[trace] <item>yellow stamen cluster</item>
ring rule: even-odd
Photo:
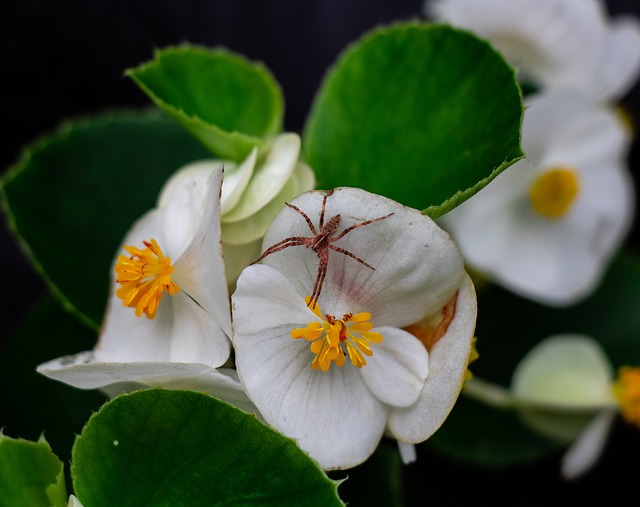
[[[123,300],[125,306],[135,308],[136,317],[141,317],[143,312],[150,319],[154,318],[164,292],[173,295],[181,290],[171,279],[171,275],[174,269],[171,263],[170,257],[165,257],[155,238],[149,241],[143,241],[146,248],[142,250],[135,247],[126,245],[124,248],[131,256],[119,255],[115,269],[117,276],[116,282],[122,285],[116,291],[116,295]]]
[[[315,321],[310,323],[304,328],[296,328],[289,333],[293,339],[304,338],[312,342],[310,348],[315,355],[311,365],[314,370],[319,368],[326,372],[334,361],[338,367],[343,367],[347,354],[354,366],[360,368],[367,364],[363,354],[369,356],[373,354],[369,343],[381,343],[384,339],[380,333],[370,331],[374,326],[368,321],[372,318],[370,312],[363,312],[355,314],[345,314],[340,320],[328,314],[323,317],[318,304],[308,296],[305,300],[307,305],[322,322]]]
[[[640,428],[640,367],[631,368],[627,366],[620,368],[618,379],[614,385],[614,394],[620,406],[620,411],[625,420],[634,425]]]
[[[548,170],[539,175],[530,188],[529,195],[533,208],[537,213],[547,218],[554,219],[560,218],[566,214],[577,197],[579,190],[579,184],[577,174],[573,169],[564,167],[556,167]]]

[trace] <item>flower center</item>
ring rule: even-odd
[[[117,276],[116,282],[121,285],[116,291],[116,295],[123,300],[125,306],[135,308],[136,317],[141,317],[143,311],[150,320],[154,318],[164,292],[165,290],[170,296],[181,290],[171,279],[174,268],[171,264],[171,257],[165,257],[155,238],[148,241],[142,241],[146,248],[142,250],[125,244],[124,248],[131,256],[119,255],[115,269]]]
[[[560,218],[565,215],[576,198],[579,192],[578,177],[573,169],[564,167],[556,167],[548,170],[539,175],[530,188],[529,195],[534,210],[539,214],[547,218],[556,219]]]
[[[625,420],[635,425],[640,429],[640,367],[633,368],[628,366],[620,368],[618,379],[614,385],[614,394],[620,406],[620,411]]]
[[[355,314],[344,314],[341,320],[327,314],[323,317],[319,307],[314,300],[311,306],[311,296],[304,298],[307,305],[322,322],[315,321],[308,324],[306,328],[297,328],[292,330],[290,334],[293,339],[304,338],[312,342],[310,348],[315,355],[311,365],[314,370],[319,368],[326,372],[334,361],[338,367],[343,367],[347,354],[354,366],[360,368],[367,364],[364,355],[371,356],[373,352],[369,343],[381,343],[384,339],[380,333],[370,331],[374,326],[368,321],[372,318],[370,312],[362,312]]]

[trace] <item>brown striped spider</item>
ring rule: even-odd
[[[341,220],[341,214],[332,216],[325,224],[325,211],[327,198],[333,193],[333,190],[324,193],[321,211],[317,230],[307,214],[292,204],[284,203],[301,215],[306,222],[313,235],[309,236],[288,237],[266,249],[254,263],[259,262],[267,256],[292,246],[303,246],[316,252],[319,262],[318,270],[312,293],[307,304],[310,308],[315,306],[320,295],[327,271],[329,258],[329,251],[332,250],[343,254],[371,269],[375,268],[351,252],[335,245],[336,242],[355,229],[389,218],[393,213],[373,219],[361,222],[348,227],[336,236]]]

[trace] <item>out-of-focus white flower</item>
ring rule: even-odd
[[[233,369],[221,368],[230,356],[231,311],[220,238],[220,197],[223,172],[220,166],[206,181],[196,182],[185,180],[160,196],[158,206],[141,217],[125,236],[123,247],[129,255],[120,254],[115,261],[113,284],[107,311],[98,342],[94,350],[53,360],[38,366],[37,370],[44,375],[84,389],[101,389],[110,396],[137,388],[157,386],[203,390],[245,408],[250,405]]]
[[[604,448],[612,424],[617,414],[640,429],[640,368],[622,367],[619,371],[618,379],[614,380],[614,370],[604,352],[596,341],[587,336],[566,334],[549,337],[538,344],[524,357],[515,369],[509,391],[474,378],[468,381],[465,388],[467,393],[490,404],[516,409],[526,425],[536,432],[560,443],[570,444],[561,464],[561,475],[567,479],[574,479],[585,473],[596,463]]]
[[[427,15],[438,21],[445,22],[470,31],[492,42],[519,71],[519,77],[522,82],[547,89],[574,88],[581,90],[592,100],[605,100],[618,99],[634,85],[640,73],[640,22],[629,16],[610,18],[603,3],[598,0],[426,0],[424,9]]]
[[[68,505],[68,507],[83,507],[83,506],[80,502],[74,495],[70,495]]]
[[[513,165],[477,194],[442,218],[441,223],[453,236],[470,266],[512,291],[539,302],[550,305],[564,305],[571,304],[590,294],[600,280],[612,255],[620,245],[631,224],[634,211],[633,183],[626,164],[630,133],[616,111],[608,106],[591,104],[582,96],[573,92],[566,91],[535,96],[529,100],[523,123],[523,148],[528,158]]]
[[[203,160],[190,163],[180,169],[166,184],[163,193],[166,199],[172,199],[172,187],[186,185],[185,181],[191,181],[195,188],[204,188],[203,182],[207,180],[213,171],[223,164],[225,172],[221,201],[222,244],[225,262],[227,279],[231,288],[242,270],[259,256],[263,237],[270,223],[287,201],[302,193],[315,188],[315,175],[309,166],[299,160],[301,145],[300,137],[294,133],[284,133],[270,140],[259,149],[255,147],[241,164],[223,160]]]
[[[308,192],[294,199],[274,220],[265,237],[264,245],[271,253],[242,272],[233,297],[236,361],[239,375],[249,396],[269,424],[297,441],[325,470],[356,466],[373,453],[386,429],[405,446],[426,440],[445,420],[460,392],[471,353],[476,314],[476,295],[454,242],[433,221],[414,210],[360,189],[340,188],[330,193]],[[318,241],[306,244],[300,239],[312,237]]]

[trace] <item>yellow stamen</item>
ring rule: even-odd
[[[291,331],[290,336],[295,339],[304,338],[311,342],[310,349],[315,356],[312,362],[312,368],[327,371],[333,361],[339,367],[343,367],[347,354],[353,365],[359,368],[366,365],[365,355],[370,357],[373,353],[369,343],[381,343],[384,339],[380,333],[372,331],[373,326],[369,321],[372,315],[368,312],[361,312],[357,314],[344,314],[341,320],[329,315],[322,316],[319,305],[309,297],[305,297],[305,303],[322,322],[313,321],[304,328],[296,328]]]
[[[624,419],[630,423],[640,428],[640,367],[633,368],[626,366],[621,368],[620,367],[618,379],[613,388],[615,396],[620,406],[620,411]]]
[[[173,295],[181,290],[171,279],[174,268],[171,264],[171,257],[165,257],[155,238],[148,241],[142,241],[146,248],[142,250],[125,244],[124,248],[131,256],[119,255],[115,269],[117,277],[116,282],[121,285],[116,291],[116,295],[123,300],[125,306],[135,308],[136,317],[141,317],[143,312],[150,319],[154,318],[164,292]]]
[[[560,218],[566,214],[577,197],[579,190],[579,184],[577,174],[573,169],[565,167],[557,167],[548,170],[539,175],[530,188],[529,195],[533,208],[537,213],[547,218],[556,219]]]

